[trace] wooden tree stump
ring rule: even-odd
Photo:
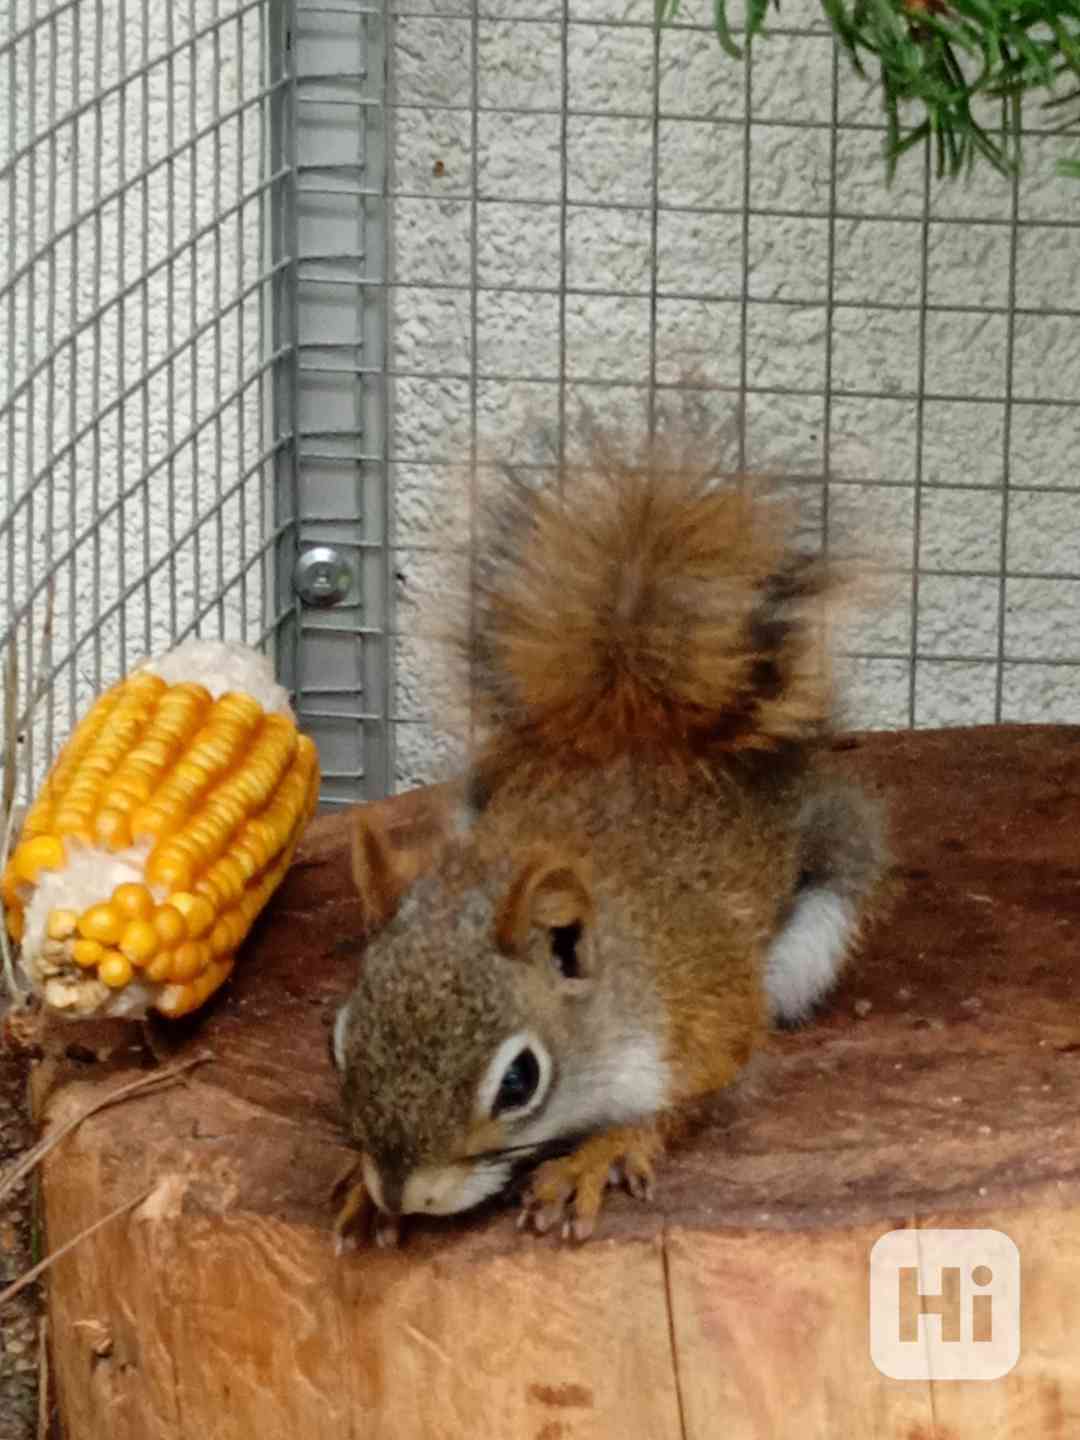
[[[150,1190],[148,1199],[80,1244],[49,1273],[48,1298],[57,1396],[68,1440],[405,1440],[492,1435],[503,1440],[667,1440],[964,1440],[1075,1437],[1080,1431],[1080,1011],[1080,728],[1003,727],[855,738],[838,746],[832,762],[892,795],[902,902],[815,1025],[775,1037],[745,1084],[713,1105],[710,1123],[662,1170],[655,1207],[614,1197],[597,1238],[579,1249],[517,1232],[513,1210],[413,1226],[403,1250],[333,1256],[331,1189],[348,1159],[327,1052],[328,1026],[354,975],[359,917],[350,889],[343,816],[318,821],[219,1003],[199,1020],[171,1032],[176,1053],[214,1052],[188,1082],[97,1114],[50,1155],[42,1179],[47,1248],[53,1251],[125,1199]],[[1023,1281],[1022,1358],[1007,1378],[981,1383],[892,1381],[874,1369],[868,1347],[868,1256],[875,1239],[894,1228],[955,1226],[1000,1228],[1020,1247]],[[53,1027],[35,1089],[46,1126],[148,1066],[131,1030]],[[389,802],[406,863],[416,850],[428,795]],[[112,1053],[89,1064],[85,1047]]]

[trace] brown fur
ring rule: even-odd
[[[547,928],[590,923],[593,917],[593,903],[589,879],[590,865],[554,851],[541,849],[535,855],[523,857],[520,868],[498,912],[495,929],[496,942],[505,953],[512,954],[523,949],[531,926],[537,924]]]
[[[580,772],[545,796],[537,797],[526,775],[507,781],[478,820],[472,838],[474,847],[498,854],[522,855],[521,845],[544,845],[545,872],[592,876],[578,903],[578,914],[592,914],[600,943],[616,952],[622,985],[657,989],[665,1019],[664,1056],[677,1082],[676,1102],[729,1084],[764,1035],[766,1016],[761,981],[762,957],[795,888],[799,866],[799,841],[795,820],[803,800],[805,775],[796,759],[760,756],[736,762],[736,774],[700,776],[697,786],[671,785],[669,774],[627,757],[595,770]],[[505,895],[508,904],[535,873],[534,853],[527,849]],[[570,910],[544,917],[547,924],[566,924]],[[588,871],[578,856],[588,854]]]
[[[621,457],[595,436],[589,464],[567,472],[563,486],[533,487],[511,476],[487,535],[477,594],[475,676],[494,734],[486,763],[497,774],[555,756],[559,766],[604,764],[622,754],[682,765],[742,750],[787,747],[821,733],[830,712],[829,667],[811,602],[829,587],[823,566],[788,549],[789,515],[742,480],[722,476],[705,458],[657,439],[635,460]]]
[[[357,812],[352,831],[351,864],[353,877],[361,903],[365,929],[371,933],[386,924],[395,913],[402,888],[393,852],[388,838],[377,824]]]

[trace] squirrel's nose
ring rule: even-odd
[[[405,1170],[391,1162],[378,1163],[369,1155],[365,1153],[362,1164],[363,1178],[367,1189],[378,1209],[389,1215],[400,1215],[405,1181]]]
[[[404,1177],[398,1174],[388,1173],[384,1171],[382,1175],[381,1196],[381,1208],[389,1214],[398,1215],[402,1214],[402,1200],[404,1185]]]

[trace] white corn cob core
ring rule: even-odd
[[[111,894],[116,886],[126,883],[145,883],[143,869],[152,847],[148,840],[119,852],[110,852],[98,846],[86,846],[70,837],[66,844],[69,859],[62,870],[41,872],[25,915],[26,927],[20,951],[20,967],[33,988],[39,988],[40,982],[33,972],[32,963],[43,953],[49,913],[55,908],[83,911]],[[110,1014],[142,1012],[153,991],[135,979],[110,998]],[[149,887],[159,903],[166,897],[162,887]]]
[[[271,664],[267,657],[239,643],[212,639],[190,638],[162,657],[145,662],[134,671],[156,675],[171,685],[188,682],[203,684],[214,700],[231,691],[246,693],[268,713],[292,714],[286,690],[275,681]]]

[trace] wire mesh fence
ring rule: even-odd
[[[817,4],[784,4],[768,37],[741,66],[718,50],[708,6],[682,5],[679,24],[657,32],[647,0],[528,0],[477,6],[417,1],[398,7],[392,33],[392,454],[396,513],[398,783],[427,779],[459,756],[429,705],[420,615],[445,586],[451,551],[471,544],[469,504],[452,459],[512,452],[517,461],[541,463],[525,441],[527,417],[561,426],[582,400],[625,432],[643,431],[670,407],[683,376],[693,372],[719,419],[743,403],[744,425],[730,461],[786,475],[803,500],[809,525],[832,546],[868,540],[899,574],[882,602],[847,633],[846,689],[853,723],[888,726],[1075,718],[1080,708],[1080,607],[1076,441],[1080,432],[1080,315],[1075,307],[1080,190],[1054,173],[1053,158],[1075,142],[1031,128],[1026,176],[1011,182],[986,169],[966,184],[939,184],[916,154],[885,187],[879,103],[837,54]]]
[[[899,582],[848,638],[849,718],[875,726],[1075,718],[1080,704],[1080,477],[1075,460],[1080,433],[1080,185],[1054,176],[1052,159],[1076,144],[1031,125],[1025,175],[1010,182],[985,169],[965,185],[937,183],[917,156],[885,187],[877,100],[848,71],[813,0],[784,6],[772,35],[741,65],[719,51],[705,6],[658,32],[649,0],[399,0],[390,5],[282,0],[9,0],[0,48],[8,95],[0,113],[5,258],[0,265],[0,453],[6,644],[17,644],[22,701],[39,667],[49,691],[25,743],[37,771],[89,695],[136,660],[193,628],[272,645],[323,760],[330,803],[440,775],[460,756],[445,724],[421,618],[441,606],[475,540],[473,491],[493,455],[540,464],[529,421],[570,433],[580,402],[630,434],[662,421],[689,373],[720,420],[742,407],[730,462],[784,474],[825,544],[867,536],[888,550]],[[292,562],[315,546],[331,550],[351,582],[344,601],[325,607],[297,598]]]
[[[18,660],[18,700],[13,718],[32,782],[89,698],[143,657],[196,630],[265,644],[278,617],[268,568],[277,532],[273,460],[285,441],[276,425],[272,379],[278,358],[275,310],[287,261],[271,259],[271,218],[288,175],[279,162],[283,66],[273,63],[272,10],[261,0],[191,0],[191,4],[140,4],[125,0],[12,0],[1,23],[0,64],[7,92],[0,108],[0,228],[6,253],[0,265],[0,349],[7,372],[0,396],[4,655]],[[25,717],[35,677],[43,690],[31,724]]]

